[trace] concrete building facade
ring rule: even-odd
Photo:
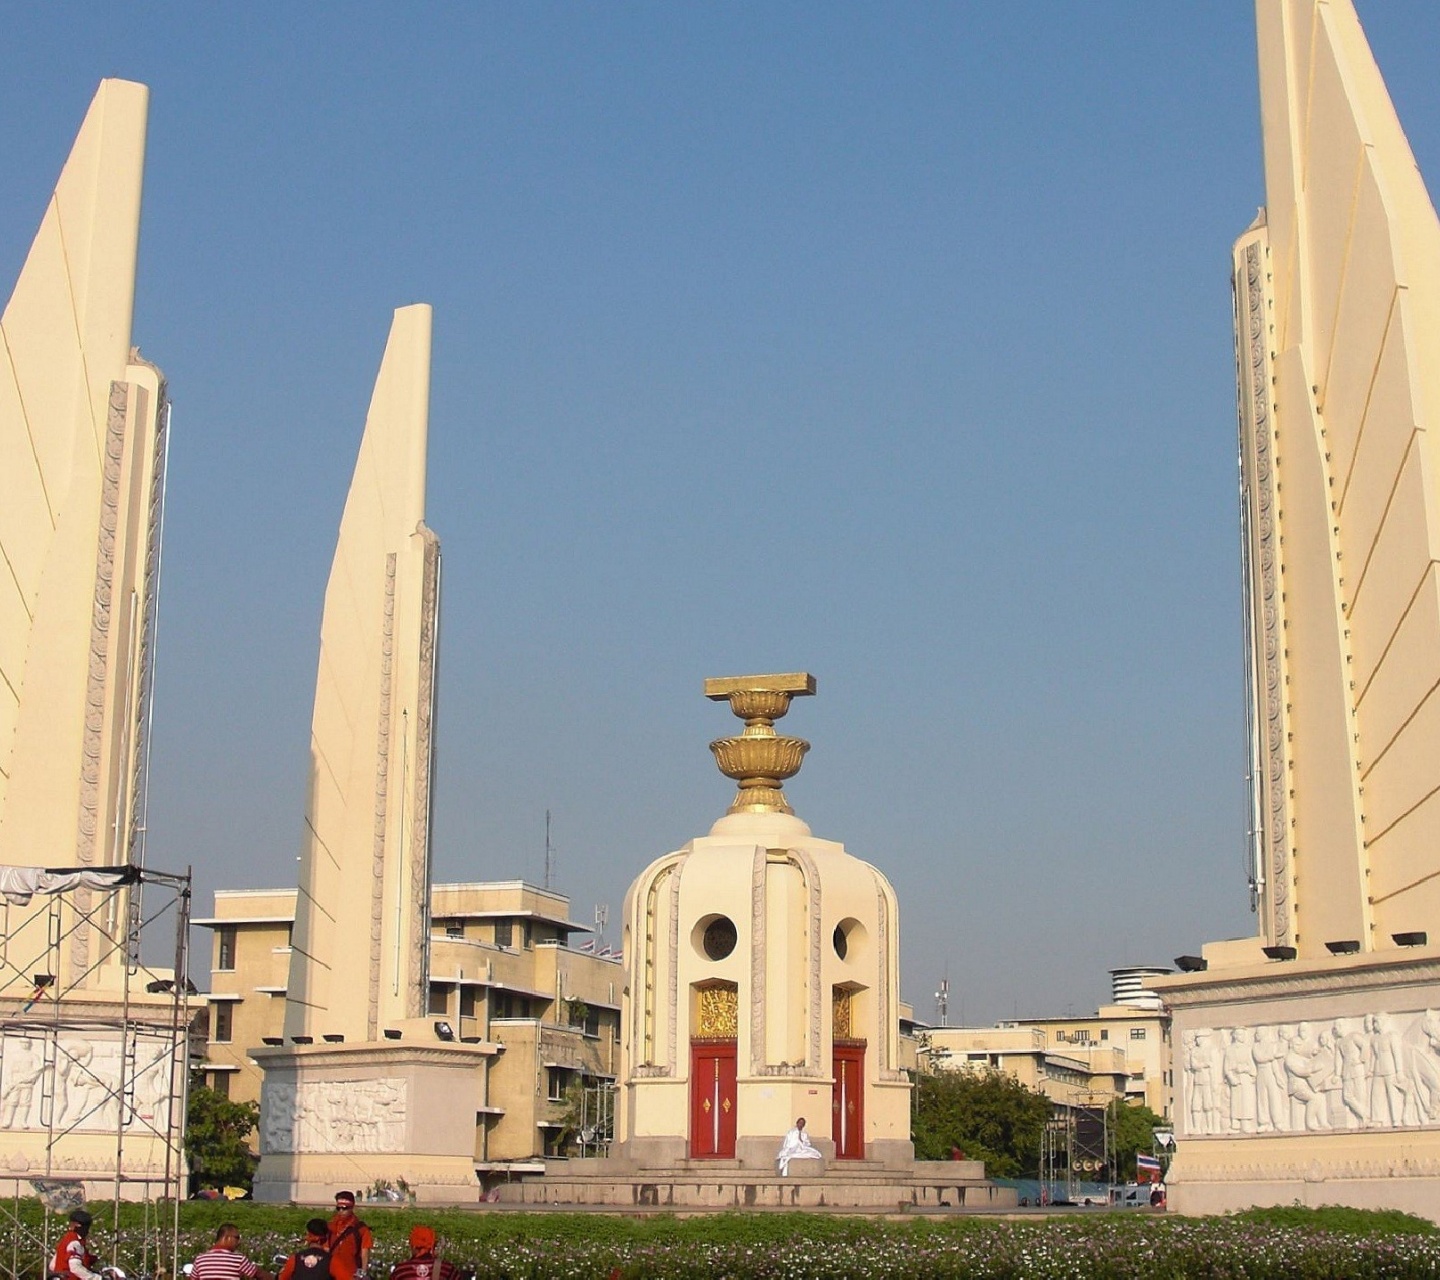
[[[437,1024],[448,1024],[457,1043],[494,1046],[476,1062],[473,1164],[481,1181],[516,1172],[538,1172],[542,1158],[560,1154],[565,1133],[562,1122],[573,1087],[612,1083],[618,1069],[621,958],[571,946],[571,938],[589,928],[571,920],[566,897],[519,881],[436,884],[432,888],[430,954],[425,1016],[432,1041]],[[263,1072],[252,1051],[283,1043],[286,992],[296,890],[221,890],[216,893],[213,914],[196,922],[212,930],[210,1024],[204,1068],[206,1083],[237,1100],[260,1101]]]

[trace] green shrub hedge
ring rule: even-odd
[[[1026,1218],[962,1217],[886,1220],[793,1213],[761,1213],[642,1218],[600,1213],[522,1213],[486,1208],[475,1211],[364,1208],[362,1213],[377,1235],[371,1274],[381,1280],[389,1266],[405,1255],[409,1228],[421,1220],[437,1228],[449,1259],[473,1267],[479,1280],[639,1280],[650,1277],[684,1280],[919,1280],[973,1277],[1000,1280],[1139,1280],[1197,1277],[1233,1280],[1327,1280],[1440,1276],[1440,1235],[1431,1223],[1402,1214],[1333,1209],[1263,1209],[1225,1218],[1189,1219],[1138,1211],[1086,1211]],[[263,1266],[296,1246],[310,1209],[199,1201],[181,1206],[183,1260],[205,1249],[220,1221],[235,1221],[243,1231],[243,1250]],[[118,1234],[105,1210],[98,1210],[94,1243],[132,1271],[140,1271],[145,1227],[140,1206],[124,1206]],[[0,1259],[23,1256],[23,1246],[12,1254],[14,1227],[0,1221]],[[39,1258],[31,1271],[21,1267],[17,1280],[40,1280]],[[39,1224],[39,1208],[31,1205],[24,1214],[32,1229]]]

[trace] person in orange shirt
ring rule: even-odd
[[[369,1227],[354,1214],[355,1194],[349,1191],[340,1191],[335,1196],[336,1213],[328,1223],[329,1270],[333,1280],[368,1280],[368,1267],[373,1244],[373,1236]]]

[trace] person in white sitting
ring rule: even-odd
[[[805,1118],[801,1117],[796,1120],[795,1125],[785,1136],[776,1158],[779,1176],[788,1176],[789,1161],[797,1159],[823,1159],[822,1153],[811,1145],[809,1137],[805,1130]]]

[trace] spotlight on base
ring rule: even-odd
[[[1360,942],[1356,940],[1338,940],[1325,943],[1328,951],[1333,955],[1346,955],[1358,953],[1360,949]]]
[[[434,1030],[438,1039],[445,1042],[453,1042],[456,1038],[454,1030],[450,1023],[442,1020],[434,1023]]]
[[[1175,956],[1174,963],[1179,970],[1187,973],[1204,971],[1208,969],[1208,963],[1202,956],[1189,955]]]
[[[1428,936],[1426,931],[1421,930],[1396,933],[1392,935],[1392,939],[1397,946],[1404,947],[1423,946],[1428,944]]]
[[[1268,958],[1274,960],[1286,961],[1296,959],[1298,953],[1296,947],[1283,945],[1262,947],[1263,954]]]

